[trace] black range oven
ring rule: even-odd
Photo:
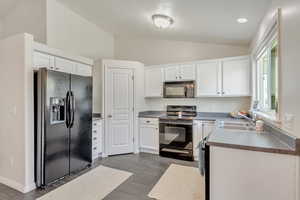
[[[192,161],[194,160],[193,151],[193,119],[196,115],[196,106],[167,106],[167,115],[160,118],[159,125],[159,151],[160,155],[162,156]]]

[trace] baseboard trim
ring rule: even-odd
[[[35,189],[36,187],[35,183],[33,183],[29,185],[25,186],[22,184],[16,181],[3,177],[0,176],[0,183],[1,183],[20,192],[25,193],[29,192]]]

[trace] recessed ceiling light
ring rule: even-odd
[[[153,24],[159,28],[164,29],[170,27],[174,22],[174,21],[171,17],[164,15],[160,14],[156,14],[152,16]]]
[[[248,19],[246,18],[239,18],[238,17],[237,22],[242,24],[244,23],[247,23],[248,21]]]

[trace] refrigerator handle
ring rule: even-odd
[[[69,90],[66,95],[65,106],[66,106],[65,111],[66,109],[66,115],[65,113],[66,118],[65,123],[66,123],[66,127],[69,128],[70,126],[70,95]]]
[[[72,91],[70,92],[71,100],[70,101],[72,106],[70,110],[71,112],[70,111],[71,119],[70,128],[72,128],[74,124],[75,109],[75,100],[73,92]]]

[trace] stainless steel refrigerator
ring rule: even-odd
[[[35,150],[36,154],[36,183],[38,187],[45,186],[61,178],[81,170],[89,166],[92,160],[92,96],[92,78],[53,71],[41,68],[35,76],[35,107],[36,127],[35,140],[36,146]]]

